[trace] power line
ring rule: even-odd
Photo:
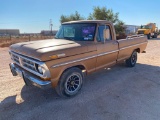
[[[52,19],[50,19],[50,21],[49,25],[51,30],[51,34],[52,34],[52,30],[53,24],[52,23]]]

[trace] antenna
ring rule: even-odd
[[[52,28],[53,24],[52,23],[52,19],[51,18],[49,24],[51,31],[51,35],[52,33]]]

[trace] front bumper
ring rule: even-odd
[[[44,81],[37,77],[33,75],[32,75],[26,71],[19,67],[15,64],[14,63],[10,63],[9,65],[13,76],[18,76],[22,77],[25,83],[25,84],[31,86],[29,85],[33,85],[40,88],[46,88],[51,87],[51,81]]]

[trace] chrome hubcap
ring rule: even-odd
[[[81,75],[77,73],[75,73],[71,75],[67,78],[65,85],[66,92],[71,94],[72,93],[73,93],[80,89],[80,87],[82,80]]]

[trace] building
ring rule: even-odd
[[[42,30],[41,33],[43,35],[56,35],[57,31],[58,30],[52,30],[52,33],[51,30]]]
[[[20,33],[20,36],[39,36],[41,34],[39,33]]]
[[[0,29],[0,35],[19,35],[20,33],[19,29]]]
[[[140,26],[132,25],[125,25],[126,31],[124,32],[128,35],[129,34],[136,34],[136,33],[138,29],[139,27],[140,29]]]

